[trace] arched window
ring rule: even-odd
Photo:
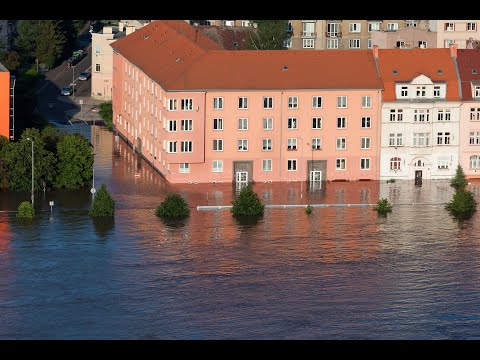
[[[417,166],[421,167],[419,166],[422,166],[422,164],[421,160],[418,160],[417,165]]]
[[[394,157],[390,159],[390,170],[400,170],[401,160],[399,157]]]
[[[480,169],[480,156],[474,155],[470,157],[470,168],[473,169]]]

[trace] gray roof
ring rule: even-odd
[[[9,71],[1,62],[0,65],[0,72],[7,72]]]

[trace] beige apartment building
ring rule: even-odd
[[[437,48],[437,34],[429,30],[415,27],[410,27],[408,28],[400,29],[397,31],[378,31],[372,32],[371,37],[372,45],[376,45],[381,49],[387,49],[398,48],[402,49],[425,48]]]
[[[328,49],[367,49],[372,47],[372,34],[376,32],[395,32],[399,30],[412,27],[422,29],[428,28],[428,22],[424,20],[290,20],[286,31],[291,34],[291,38],[285,43],[287,48],[296,50],[301,49],[315,49],[319,50]]]
[[[456,43],[459,49],[475,48],[480,40],[480,33],[479,26],[480,20],[429,20],[429,26],[431,30],[437,34],[437,44],[439,48],[448,48],[451,43]]]
[[[112,99],[112,84],[113,62],[113,51],[110,44],[120,38],[133,32],[149,23],[151,20],[121,20],[118,26],[107,26],[97,33],[92,33],[92,41],[91,92],[92,98],[107,101]]]

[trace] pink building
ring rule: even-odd
[[[113,109],[116,129],[169,181],[174,183],[207,182],[358,180],[379,178],[379,120],[382,85],[375,58],[370,50],[295,51],[228,51],[219,49],[219,45],[183,21],[156,21],[113,43]]]
[[[460,113],[460,162],[467,177],[476,178],[480,178],[480,50],[476,49],[457,49],[457,60],[461,84],[462,103]]]

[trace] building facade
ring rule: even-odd
[[[16,32],[16,28],[17,20],[0,20],[0,50],[5,49],[3,50],[9,51],[11,48],[11,43],[13,36]]]
[[[10,72],[0,62],[0,135],[4,136],[8,138],[10,137],[10,76]]]
[[[373,180],[379,177],[378,157],[379,119],[382,85],[372,52],[366,50],[353,53],[342,51],[321,53],[281,51],[230,51],[218,50],[220,46],[187,25],[172,21],[157,21],[113,44],[113,109],[116,129],[169,181],[174,183],[276,181]],[[316,69],[313,74],[307,69]]]
[[[413,49],[409,50],[393,49],[374,49],[374,53],[378,56],[380,71],[384,85],[383,102],[381,113],[381,164],[380,179],[447,179],[454,175],[459,160],[460,130],[460,92],[456,64],[456,49],[453,45],[451,49]]]
[[[480,33],[479,28],[480,20],[429,20],[429,28],[437,34],[437,46],[440,48],[448,48],[453,43],[457,44],[459,49],[474,48],[480,39]]]
[[[107,26],[97,33],[92,33],[92,42],[91,93],[92,98],[100,100],[112,100],[112,89],[113,53],[110,44],[122,37],[129,34],[148,23],[148,20],[121,20],[118,27]]]
[[[396,31],[375,31],[371,33],[371,44],[377,46],[381,49],[388,49],[399,48],[403,49],[424,48],[437,48],[437,37],[436,33],[424,28],[414,27],[407,27],[409,28],[400,29]]]
[[[329,49],[367,49],[372,48],[372,38],[374,33],[394,32],[400,29],[411,28],[426,29],[428,23],[423,20],[290,20],[287,30],[291,35],[291,37],[287,44],[287,48],[294,50],[303,49],[314,49],[318,50]]]
[[[460,164],[464,170],[466,176],[472,178],[480,178],[480,74],[480,50],[476,49],[459,49],[457,59],[461,84],[462,102],[460,114]]]

